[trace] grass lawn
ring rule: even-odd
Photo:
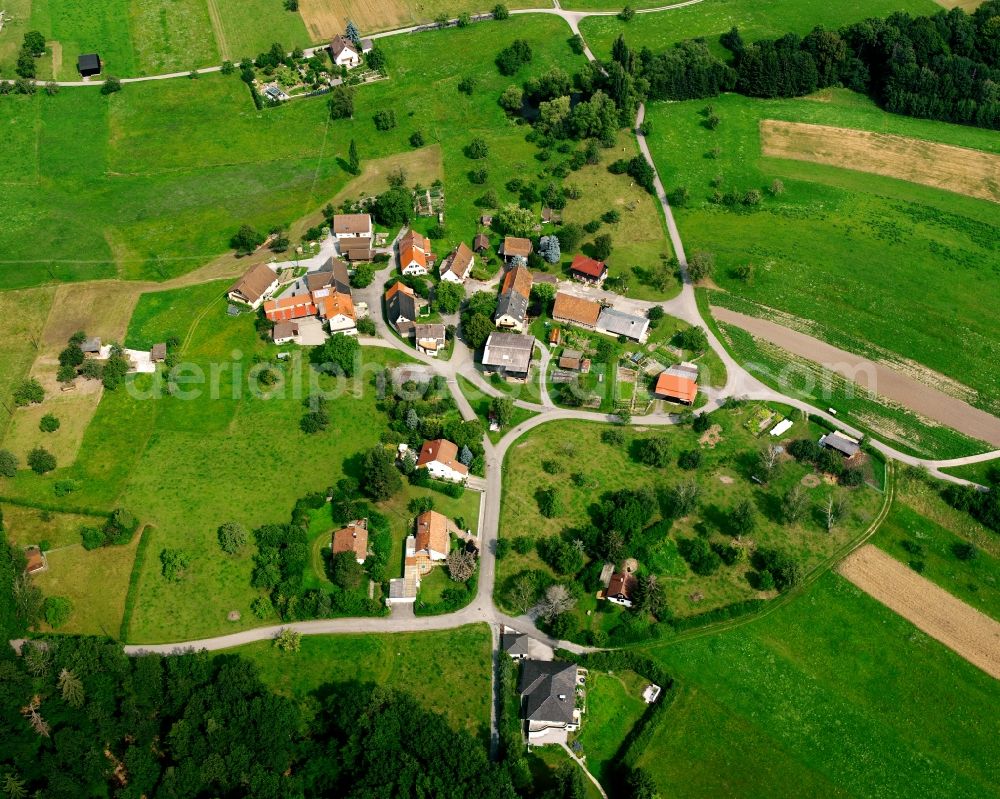
[[[46,553],[49,569],[33,578],[46,596],[67,596],[73,602],[73,612],[67,624],[60,628],[58,632],[104,636],[118,638],[135,555],[140,538],[138,531],[128,545],[107,547],[88,551],[78,541]]]
[[[142,75],[174,72],[221,63],[222,58],[213,33],[209,12],[210,4],[219,0],[137,0],[129,4],[129,25],[132,32],[138,71]],[[255,21],[260,25],[260,18],[255,15]]]
[[[982,754],[995,749],[995,724],[990,712],[1000,699],[999,684],[833,573],[825,575],[802,596],[772,614],[738,628],[649,650],[677,680],[675,703],[638,763],[653,774],[662,793],[674,797],[711,797],[723,795],[786,797],[906,796],[975,797],[998,796],[993,759]]]
[[[4,522],[10,540],[22,547],[34,544],[47,543],[46,550],[69,547],[81,543],[80,529],[84,526],[102,526],[106,517],[79,514],[47,511],[32,507],[12,504],[4,504],[2,509]]]
[[[310,37],[299,13],[285,10],[283,4],[264,0],[200,0],[207,4],[207,11],[211,18],[211,27],[221,58],[236,61],[248,57],[252,58],[261,52],[269,49],[272,43],[280,42],[287,53],[297,46],[303,47],[319,41]]]
[[[52,286],[22,291],[0,292],[0,395],[2,411],[0,430],[7,428],[11,417],[4,406],[12,405],[11,395],[21,381],[26,378],[37,355],[36,343],[40,340],[52,304],[55,290]]]
[[[595,220],[599,222],[606,211],[617,210],[621,220],[611,224],[604,223],[594,234],[586,236],[581,249],[589,253],[589,242],[595,236],[607,234],[612,236],[612,253],[607,261],[611,279],[624,277],[627,282],[626,296],[647,300],[669,299],[680,292],[680,284],[673,276],[662,290],[651,284],[649,276],[660,262],[673,256],[661,210],[654,197],[640,187],[627,175],[612,175],[607,168],[608,164],[619,159],[630,159],[638,154],[638,146],[632,132],[619,133],[617,144],[613,148],[602,151],[600,164],[583,166],[565,181],[583,191],[581,198],[568,204],[562,215],[564,223],[577,223],[582,225]],[[562,274],[567,277],[574,253],[566,252],[562,265]]]
[[[411,694],[428,708],[444,715],[455,728],[465,730],[483,740],[488,740],[490,711],[491,636],[487,625],[473,625],[443,632],[322,636],[302,636],[300,652],[292,654],[279,652],[270,642],[259,642],[231,650],[252,660],[259,666],[263,681],[274,689],[303,702],[326,684],[359,680],[378,684]],[[432,663],[437,679],[424,681],[416,677]]]
[[[0,246],[7,260],[22,266],[0,274],[0,288],[25,288],[44,282],[121,277],[163,280],[186,273],[226,251],[231,234],[244,222],[264,230],[316,212],[353,179],[342,166],[352,139],[357,142],[362,163],[412,151],[408,138],[420,128],[430,146],[438,143],[446,189],[447,236],[435,246],[441,253],[473,236],[481,210],[474,202],[491,187],[505,203],[517,198],[504,187],[515,176],[544,188],[558,159],[536,161],[537,147],[523,139],[530,129],[508,120],[496,101],[505,88],[559,65],[571,73],[581,69],[586,61],[570,49],[567,29],[560,19],[538,14],[503,23],[487,23],[384,40],[391,78],[357,89],[354,119],[331,121],[323,97],[256,112],[238,76],[205,75],[198,79],[130,84],[110,98],[91,91],[64,91],[56,96],[9,97],[0,107],[0,130],[17,129],[4,153],[15,167],[16,183],[4,187],[7,212],[0,222]],[[516,37],[528,40],[535,57],[513,79],[500,75],[493,63],[496,53]],[[468,160],[462,150],[477,135],[486,139],[491,154],[483,163]],[[376,131],[372,118],[377,109],[394,108],[398,126],[387,132]],[[471,184],[467,175],[474,166],[486,166],[490,176],[484,185]],[[457,91],[458,81],[469,73],[479,78],[471,97]],[[240,12],[270,39],[280,37],[244,9]],[[650,217],[646,229],[659,230],[660,222]]]
[[[888,517],[871,542],[905,564],[922,565],[922,575],[967,603],[996,619],[1000,619],[1000,543],[996,536],[969,516],[950,507],[938,494],[944,483],[922,478],[919,473],[904,471],[897,484],[896,499]],[[973,543],[977,550],[975,557],[966,561],[958,560],[953,551],[953,546],[965,542]]]
[[[761,101],[728,94],[711,102],[722,123],[714,133],[701,125],[705,101],[652,104],[650,145],[666,189],[684,184],[692,194],[691,206],[675,212],[688,251],[709,250],[716,255],[715,282],[726,294],[713,296],[712,302],[740,305],[740,309],[796,326],[843,349],[884,361],[955,394],[967,385],[971,403],[996,414],[1000,408],[1000,372],[987,366],[997,358],[1000,309],[983,306],[979,298],[997,293],[1000,256],[996,204],[888,178],[816,164],[760,157],[759,121],[763,119],[781,119],[879,131],[1000,152],[998,138],[990,131],[885,114],[864,97],[833,89],[805,99]],[[721,178],[720,191],[761,189],[763,202],[752,209],[710,203],[716,175]],[[748,283],[736,277],[735,268],[749,262],[756,268]],[[784,193],[773,197],[768,189],[775,178],[784,182]],[[720,148],[719,158],[708,157],[716,146]]]
[[[76,68],[78,55],[85,53],[99,53],[104,74],[126,77],[136,75],[139,67],[134,39],[130,27],[130,3],[126,0],[109,0],[98,4],[90,3],[85,0],[31,0],[31,29],[41,31],[49,42],[58,42],[61,55],[56,65],[48,55],[39,60],[39,79],[80,80]]]
[[[212,299],[225,285],[209,283],[174,292],[146,294],[141,297],[126,339],[132,342],[160,340],[171,331],[187,342],[184,357],[208,376],[216,363],[220,376],[215,399],[208,387],[200,398],[185,399],[180,395],[146,396],[126,391],[106,392],[85,436],[76,464],[41,478],[24,469],[3,491],[26,502],[107,511],[118,504],[129,508],[150,525],[148,554],[138,581],[129,634],[137,641],[170,640],[207,635],[256,624],[248,606],[257,593],[249,584],[252,548],[233,558],[218,551],[216,528],[225,521],[236,520],[251,529],[264,523],[286,522],[297,498],[335,483],[345,470],[356,477],[357,455],[379,439],[374,391],[362,377],[360,397],[346,396],[330,402],[331,429],[312,438],[298,429],[304,406],[294,390],[302,388],[295,362],[287,363],[288,391],[265,396],[251,392],[245,376],[257,355],[273,354],[275,348],[256,337],[251,316],[226,317],[225,303]],[[194,563],[183,585],[168,584],[160,575],[160,551],[165,548],[182,548],[192,553]],[[62,500],[52,497],[52,481],[68,477],[79,481],[80,489]],[[377,364],[398,362],[393,351],[365,351],[366,371],[373,372]],[[236,624],[225,620],[229,610],[240,610],[243,619]],[[136,388],[153,390],[147,376],[136,381]],[[319,384],[328,389],[334,385],[325,378]],[[304,366],[301,381],[311,374]]]
[[[791,31],[803,35],[818,25],[831,29],[872,17],[882,17],[894,11],[908,11],[914,14],[934,14],[942,8],[931,0],[835,0],[820,4],[806,0],[707,0],[695,5],[658,14],[638,15],[626,24],[613,16],[588,18],[581,22],[579,29],[598,59],[610,55],[611,45],[619,34],[624,34],[629,44],[637,49],[646,46],[658,52],[679,41],[702,37],[706,38],[720,57],[729,53],[717,43],[719,35],[738,25],[744,40],[781,36]],[[571,0],[566,8],[619,10],[622,6],[608,0]],[[632,8],[655,7],[661,5],[660,0],[637,0]]]
[[[578,767],[561,746],[549,745],[534,748],[528,756],[528,764],[532,774],[533,786],[536,790],[543,790],[547,788],[555,788],[554,774],[559,769],[566,766]],[[583,799],[601,799],[601,795],[592,782],[582,775],[584,788]]]
[[[1000,468],[1000,459],[962,466],[945,468],[940,471],[987,486],[997,483],[997,479],[995,476]]]
[[[708,576],[696,576],[677,553],[677,540],[702,534],[720,545],[729,543],[728,513],[740,500],[749,499],[757,509],[757,524],[750,537],[756,545],[781,548],[795,557],[806,572],[819,565],[866,528],[883,502],[881,495],[870,487],[850,490],[822,483],[813,487],[801,482],[812,470],[788,459],[767,486],[752,483],[756,453],[770,442],[755,437],[744,427],[753,406],[715,412],[709,419],[718,426],[719,441],[714,447],[699,444],[699,435],[689,427],[627,430],[625,445],[606,444],[601,437],[608,425],[568,421],[552,422],[530,432],[507,454],[500,531],[501,536],[541,538],[591,526],[595,509],[605,494],[623,488],[654,487],[661,507],[654,510],[651,524],[666,510],[666,490],[682,480],[695,479],[701,489],[698,510],[666,527],[639,565],[660,576],[669,608],[680,618],[752,597],[768,598],[772,593],[754,591],[745,578],[750,565],[741,560]],[[608,604],[585,596],[573,613],[581,629],[608,631],[622,621],[622,614]],[[513,550],[498,565],[498,601],[505,604],[505,582],[524,569],[539,569],[556,576],[533,550],[524,556]],[[639,440],[662,435],[670,439],[671,464],[661,470],[638,463],[632,454]],[[776,521],[781,498],[796,484],[804,486],[810,507],[799,522],[788,526]],[[849,510],[845,522],[828,534],[821,523],[819,507],[832,491],[846,498]],[[558,487],[565,511],[551,519],[540,515],[535,493],[551,486]],[[688,449],[701,449],[703,465],[696,471],[685,471],[676,465],[677,454]],[[804,437],[818,438],[819,430],[793,416],[796,425],[782,440]]]
[[[587,699],[586,710],[580,732],[575,737],[582,745],[588,769],[603,784],[610,784],[616,764],[615,759],[624,739],[648,708],[641,696],[642,691],[649,682],[631,671],[604,673],[591,670],[587,680]]]
[[[465,377],[459,375],[457,379],[459,388],[483,423],[490,439],[495,445],[508,432],[523,422],[535,416],[534,412],[515,406],[510,424],[507,428],[496,431],[489,431],[489,413],[492,397],[486,394]]]

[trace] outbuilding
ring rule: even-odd
[[[91,54],[81,54],[78,58],[78,71],[81,77],[89,77],[99,75],[102,70],[102,65],[101,60],[98,54],[93,53]]]

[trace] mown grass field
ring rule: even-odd
[[[992,485],[995,481],[994,474],[1000,474],[1000,460],[996,459],[980,463],[942,469],[943,472],[984,485]]]
[[[825,575],[803,595],[766,617],[725,632],[683,641],[650,651],[677,680],[677,695],[667,717],[638,763],[652,773],[662,794],[678,797],[711,797],[723,795],[812,796],[885,796],[985,797],[998,795],[995,766],[995,722],[988,711],[1000,701],[999,684],[833,573]]]
[[[489,431],[489,414],[492,398],[466,378],[459,375],[456,380],[459,388],[469,402],[479,418],[487,429],[487,435],[495,445],[507,432],[536,415],[535,413],[526,409],[515,407],[513,411],[511,424],[506,428],[496,431]]]
[[[259,642],[230,650],[255,662],[259,667],[263,681],[273,689],[309,706],[315,697],[322,697],[322,687],[332,683],[357,681],[374,683],[410,694],[431,710],[443,714],[456,729],[463,729],[485,741],[489,734],[490,703],[491,636],[487,625],[475,625],[442,632],[322,636],[303,636],[299,653],[278,652],[271,642]],[[418,677],[431,667],[436,678],[427,680]]]
[[[750,565],[744,560],[704,578],[693,574],[678,552],[676,540],[702,534],[719,543],[730,541],[726,514],[743,499],[751,500],[757,512],[757,526],[750,537],[757,546],[779,547],[796,557],[807,572],[866,529],[883,501],[881,495],[870,487],[848,490],[823,483],[810,487],[801,481],[812,470],[789,459],[768,485],[758,485],[751,480],[757,451],[773,440],[766,434],[758,440],[743,425],[750,414],[750,405],[738,409],[718,411],[709,418],[720,426],[718,443],[713,447],[699,445],[699,435],[688,427],[641,429],[626,435],[626,445],[606,444],[601,437],[607,425],[570,421],[552,422],[529,432],[507,453],[499,535],[506,537],[528,536],[536,540],[591,525],[596,507],[605,494],[623,488],[653,487],[662,506],[653,512],[653,524],[667,508],[666,490],[682,480],[695,479],[702,490],[697,511],[673,522],[642,566],[662,578],[668,607],[677,617],[689,616],[747,598],[771,595],[753,590],[745,578]],[[574,614],[583,629],[609,629],[621,621],[618,609],[585,594]],[[505,581],[525,569],[538,569],[555,576],[534,549],[524,556],[513,550],[498,563],[498,601],[503,605]],[[671,463],[661,470],[641,464],[633,455],[637,440],[664,435],[671,441]],[[795,484],[801,484],[808,495],[809,509],[798,523],[786,526],[777,520],[781,498]],[[819,506],[833,491],[846,498],[849,510],[844,522],[829,533],[821,523]],[[565,510],[551,519],[541,515],[535,493],[551,486],[557,487]],[[677,467],[676,455],[687,449],[701,449],[703,462],[696,472]],[[803,437],[818,438],[819,430],[798,419],[783,441]],[[550,460],[556,467],[552,472],[542,465]]]
[[[227,317],[221,295],[227,283],[209,283],[174,292],[146,294],[141,297],[126,339],[135,343],[163,339],[172,332],[188,342],[182,357],[209,376],[214,367],[220,376],[216,398],[206,385],[202,396],[185,400],[182,395],[154,397],[150,377],[140,378],[135,385],[139,392],[106,392],[85,435],[76,464],[41,477],[25,470],[2,487],[3,493],[30,503],[107,511],[120,504],[133,510],[142,521],[150,523],[148,554],[138,581],[129,635],[140,641],[197,637],[256,624],[248,605],[258,593],[249,586],[252,546],[235,558],[221,554],[216,543],[216,528],[231,519],[253,528],[264,523],[287,521],[295,500],[311,491],[324,490],[346,472],[356,476],[356,455],[378,439],[374,389],[364,381],[360,397],[347,396],[331,402],[331,428],[327,433],[310,438],[297,427],[305,408],[291,386],[305,388],[307,365],[299,382],[294,364],[287,368],[289,388],[284,397],[253,395],[245,378],[255,356],[274,351],[256,336],[251,316]],[[192,553],[194,566],[182,584],[170,584],[161,577],[159,555],[163,548],[182,548]],[[61,499],[53,495],[52,482],[64,478],[78,480],[79,490]],[[394,353],[383,350],[366,355],[366,360],[392,363],[397,361]],[[230,609],[242,612],[241,623],[225,621]]]
[[[287,52],[298,46],[304,47],[321,41],[310,36],[300,14],[286,10],[282,4],[265,0],[199,0],[207,5],[207,10],[212,18],[212,28],[221,58],[235,61],[254,57],[261,52],[269,49],[272,43],[279,42]]]
[[[0,243],[5,261],[20,267],[0,272],[0,288],[21,288],[44,282],[116,277],[163,280],[186,273],[226,251],[229,238],[243,221],[265,230],[277,224],[287,225],[315,211],[346,186],[351,177],[343,167],[351,139],[357,141],[362,162],[411,151],[410,134],[421,129],[429,144],[439,144],[446,189],[446,238],[438,245],[442,253],[461,240],[471,241],[481,209],[474,202],[492,187],[503,203],[517,199],[504,185],[514,177],[536,181],[541,189],[548,180],[534,146],[523,139],[529,129],[509,121],[496,102],[503,89],[558,64],[571,73],[583,67],[584,57],[573,54],[562,21],[542,15],[384,40],[391,78],[357,90],[354,119],[330,121],[324,98],[297,101],[280,108],[256,112],[238,76],[206,75],[199,79],[133,84],[109,98],[90,91],[62,91],[58,96],[10,97],[0,110],[0,130],[15,128],[8,160],[21,165],[7,194],[9,212],[0,223]],[[497,52],[516,37],[529,41],[534,59],[513,78],[501,76],[492,62]],[[491,155],[483,162],[468,160],[462,149],[477,135],[487,140]],[[382,107],[396,110],[397,127],[387,132],[376,131],[371,116]],[[647,256],[628,250],[628,230],[615,240],[630,268]],[[663,230],[648,197],[641,205],[647,231]],[[457,91],[457,83],[466,74],[479,79],[471,97]],[[469,182],[468,172],[485,165],[490,175],[484,186]],[[641,246],[662,248],[653,236]]]
[[[586,711],[581,729],[575,737],[582,745],[588,768],[603,785],[613,785],[614,769],[617,764],[616,757],[624,739],[649,707],[642,698],[642,691],[650,682],[632,671],[598,672],[591,669],[587,679]]]
[[[690,207],[675,211],[687,251],[706,249],[716,254],[715,284],[735,296],[760,305],[758,315],[773,309],[810,322],[810,333],[846,350],[879,359],[898,361],[919,379],[940,382],[933,373],[921,373],[921,365],[974,390],[973,404],[995,413],[1000,406],[1000,373],[988,367],[1000,353],[1000,313],[979,300],[997,291],[1000,266],[996,204],[905,182],[821,165],[760,157],[759,121],[764,118],[803,121],[893,133],[998,152],[1000,144],[990,131],[897,117],[882,112],[867,100],[844,91],[828,91],[808,100],[760,101],[729,95],[711,102],[722,122],[715,132],[701,125],[706,101],[652,105],[648,114],[653,127],[650,145],[665,187],[687,186],[692,196]],[[757,207],[715,205],[710,200],[717,175],[720,191],[759,189],[763,196]],[[735,277],[734,268],[747,263],[755,266],[749,282]],[[768,189],[775,178],[784,182],[784,193],[772,197]],[[710,157],[713,147],[721,149],[718,158]]]
[[[598,58],[607,57],[615,38],[623,32],[630,44],[637,48],[647,46],[654,50],[660,50],[685,39],[705,37],[720,56],[728,54],[717,42],[719,35],[738,25],[745,40],[767,37],[778,37],[788,32],[804,35],[817,25],[834,28],[868,18],[885,16],[895,11],[908,11],[913,14],[933,14],[941,8],[931,0],[832,0],[823,4],[804,0],[705,0],[694,5],[655,14],[637,15],[626,24],[613,16],[584,19],[580,25],[581,32]],[[567,3],[566,8],[620,10],[622,4],[604,0],[574,0]],[[632,8],[655,7],[663,4],[658,0],[637,0]]]
[[[952,508],[938,495],[943,483],[923,478],[918,474],[904,470],[898,482],[895,501],[888,517],[871,541],[898,560],[920,570],[923,576],[963,601],[995,619],[1000,619],[1000,544],[996,536],[965,513]],[[953,548],[961,543],[971,543],[976,549],[975,557],[964,561],[957,558]]]

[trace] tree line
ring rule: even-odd
[[[624,112],[629,106],[632,93],[650,99],[682,100],[709,97],[733,90],[748,96],[769,98],[801,96],[834,85],[869,94],[880,106],[894,113],[990,128],[1000,128],[1000,0],[989,0],[969,15],[960,7],[925,17],[898,12],[883,18],[871,18],[830,31],[818,26],[803,38],[792,32],[778,38],[745,42],[736,27],[719,39],[734,54],[730,65],[713,56],[704,40],[683,41],[664,53],[631,50],[621,35],[614,44],[605,82]]]
[[[0,659],[0,780],[6,797],[43,796],[56,799],[85,796],[146,797],[257,797],[264,799],[334,796],[358,799],[381,796],[485,797],[489,799],[512,799],[515,795],[505,764],[490,763],[482,743],[467,733],[453,731],[444,720],[409,697],[381,687],[352,683],[322,686],[313,696],[309,712],[264,685],[255,664],[237,655],[125,656],[119,644],[106,639],[64,637],[29,643],[19,658],[7,647]],[[277,657],[294,659],[290,652]]]

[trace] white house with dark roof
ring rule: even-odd
[[[548,662],[525,659],[522,664],[518,689],[521,695],[522,711],[529,743],[536,745],[551,743],[565,743],[569,732],[579,730],[582,711],[576,707],[576,699],[579,671],[577,664],[555,661]]]
[[[354,44],[352,40],[343,35],[339,34],[332,39],[328,48],[332,59],[335,65],[339,67],[343,66],[349,69],[358,66],[361,62],[361,48]]]

